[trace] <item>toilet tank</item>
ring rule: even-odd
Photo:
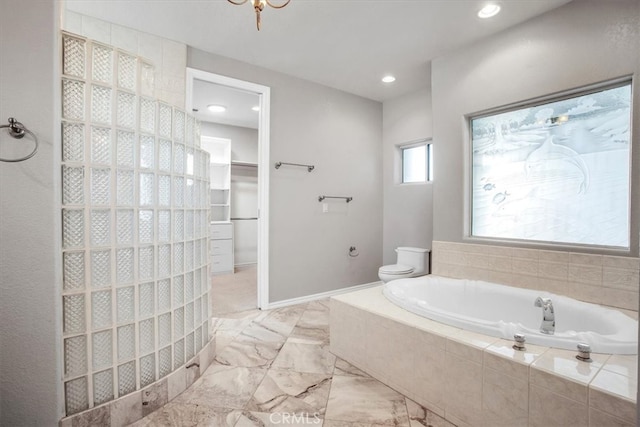
[[[415,271],[424,272],[429,272],[429,255],[430,251],[429,249],[410,247],[399,247],[396,249],[397,255],[397,263],[414,267]]]

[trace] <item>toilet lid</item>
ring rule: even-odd
[[[406,265],[399,264],[396,264],[392,265],[387,265],[380,267],[379,271],[382,273],[389,274],[398,274],[396,275],[407,274],[414,272],[414,268]]]

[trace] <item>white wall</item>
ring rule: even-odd
[[[58,2],[3,0],[0,21],[0,119],[3,125],[8,117],[15,117],[38,136],[40,147],[35,157],[20,163],[0,163],[0,426],[55,426],[63,414],[61,345],[61,271],[60,267],[61,225],[58,195],[60,186],[59,93]],[[4,128],[0,133],[0,157],[25,155],[26,138],[18,144],[6,135]]]
[[[270,301],[274,302],[376,281],[378,268],[381,264],[382,232],[382,131],[382,107],[379,103],[306,81],[194,49],[188,49],[188,67],[191,67],[271,87],[271,160],[315,165],[315,170],[310,173],[304,168],[283,167],[278,170],[270,167]],[[355,198],[349,205],[343,201],[329,202],[330,212],[323,215],[317,197],[322,194],[351,196]],[[361,254],[355,258],[348,257],[349,246],[356,246]]]
[[[436,179],[434,183],[434,240],[440,241],[459,242],[463,240],[464,212],[463,184],[465,179],[464,158],[464,147],[468,142],[464,115],[627,75],[639,76],[640,70],[640,2],[633,0],[606,1],[586,0],[575,1],[506,31],[433,61],[432,67],[434,142],[434,156],[437,160]],[[640,151],[638,147],[640,132],[640,116],[636,113],[633,120],[632,183],[631,216],[631,256],[638,256],[638,233],[640,229],[640,186],[636,185],[640,180]],[[636,85],[633,96],[636,109],[640,104],[640,93]]]
[[[186,45],[178,42],[132,29],[67,10],[62,10],[62,29],[120,49],[149,60],[154,66],[154,97],[160,100],[181,108],[185,108],[186,54]]]
[[[398,145],[413,141],[432,137],[431,88],[426,88],[383,103],[383,180],[384,202],[383,259],[384,265],[397,263],[394,249],[399,246],[409,246],[431,248],[433,230],[432,183],[416,184],[401,184],[401,166]]]
[[[249,128],[206,122],[201,122],[201,134],[205,136],[211,136],[223,138],[232,139],[231,156],[232,161],[258,162],[258,130]]]

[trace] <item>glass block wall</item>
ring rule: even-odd
[[[64,390],[67,416],[127,394],[151,384],[188,362],[209,341],[208,266],[207,241],[208,231],[209,163],[208,154],[200,149],[199,122],[179,109],[153,99],[153,65],[127,53],[72,34],[62,33],[62,217]]]

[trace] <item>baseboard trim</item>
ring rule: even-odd
[[[381,280],[364,284],[334,290],[290,299],[273,302],[269,303],[267,307],[263,307],[263,309],[272,309],[285,307],[289,306],[313,301],[337,295],[377,286],[382,284]]]
[[[245,263],[238,263],[234,264],[234,267],[244,267],[257,265],[257,262],[247,262]]]

